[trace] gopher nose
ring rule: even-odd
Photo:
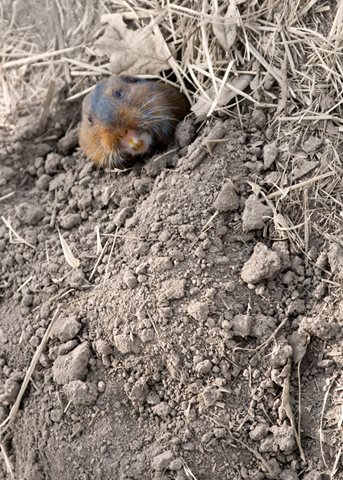
[[[152,141],[152,135],[148,132],[144,132],[132,129],[128,129],[125,136],[120,140],[120,146],[122,147],[123,151],[131,155],[141,155],[147,152],[150,148]]]
[[[137,150],[141,148],[143,146],[143,142],[141,138],[138,138],[134,136],[131,136],[127,143],[128,143],[129,147],[133,149],[133,150]]]

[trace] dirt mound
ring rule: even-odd
[[[0,415],[4,425],[31,360],[58,305],[61,312],[23,398],[19,412],[3,436],[2,445],[7,464],[0,462],[0,478],[10,478],[11,465],[17,479],[114,479],[252,479],[279,478],[283,480],[330,478],[324,474],[334,471],[339,447],[339,365],[341,350],[343,304],[338,290],[342,250],[338,244],[326,244],[314,235],[310,240],[310,255],[306,259],[293,244],[275,233],[273,206],[250,187],[257,181],[267,189],[275,167],[263,132],[245,118],[244,132],[235,121],[212,121],[192,144],[192,126],[186,122],[180,129],[176,148],[127,173],[97,171],[73,149],[73,136],[62,139],[63,151],[46,140],[29,149],[27,141],[3,142],[0,192],[2,212],[0,231],[1,270],[0,337]]]

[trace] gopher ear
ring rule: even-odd
[[[120,78],[124,81],[128,83],[138,83],[143,82],[146,80],[135,77],[129,76],[121,76]]]

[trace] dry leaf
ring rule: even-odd
[[[309,342],[309,336],[307,335],[302,334],[296,331],[291,334],[288,338],[288,343],[292,346],[293,352],[292,358],[294,363],[294,364],[298,364],[302,359],[306,353],[307,349],[307,346]]]
[[[243,74],[235,78],[234,78],[230,84],[224,86],[220,94],[219,98],[217,102],[218,107],[222,107],[227,105],[231,100],[237,96],[242,96],[247,99],[253,103],[257,101],[249,95],[243,92],[250,84],[254,77],[253,75],[249,74]],[[203,95],[202,95],[191,109],[196,115],[198,121],[202,121],[206,119],[207,114],[210,110],[211,106],[211,102]],[[213,86],[206,91],[207,97],[214,98],[215,96]]]
[[[317,161],[304,160],[300,160],[295,168],[291,171],[292,178],[296,180],[304,176],[310,172],[314,169],[319,166],[319,162]]]
[[[251,181],[246,182],[249,184],[251,188],[253,193],[258,197],[261,192],[262,188],[256,183]]]
[[[97,55],[102,56],[106,56],[110,58],[110,68],[113,73],[118,74],[123,74],[138,75],[147,74],[154,75],[159,74],[161,70],[169,69],[168,58],[164,44],[159,41],[154,33],[146,28],[147,27],[134,30],[128,28],[127,24],[124,22],[122,14],[117,13],[103,16],[101,20],[108,24],[103,36],[95,42],[94,49]]]
[[[230,0],[230,4],[227,11],[226,15],[223,17],[218,16],[213,22],[212,25],[213,32],[218,41],[222,47],[226,52],[232,47],[236,39],[237,33],[237,20],[236,11],[235,0]]]
[[[284,381],[283,390],[281,396],[281,405],[279,408],[279,413],[284,412],[288,418],[293,429],[294,435],[299,449],[300,455],[303,461],[307,461],[306,460],[301,444],[301,438],[298,433],[295,421],[291,404],[290,389],[290,382],[291,362],[289,361],[287,365],[288,369],[288,374]]]
[[[77,258],[76,259],[72,253],[70,248],[66,241],[62,236],[60,232],[59,233],[58,231],[61,244],[65,258],[68,264],[74,269],[79,267],[80,263],[80,262]]]

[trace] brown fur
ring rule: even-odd
[[[99,119],[96,114],[92,92],[85,97],[82,110],[82,118],[79,139],[80,146],[88,157],[100,166],[124,166],[129,163],[134,163],[135,157],[121,151],[120,142],[128,130],[150,132],[153,138],[149,153],[168,144],[173,140],[176,124],[184,118],[189,112],[189,105],[187,99],[175,88],[161,82],[141,82],[126,81],[124,77],[118,77],[114,76],[99,83],[104,90],[96,97],[98,102],[105,99],[112,109],[113,103],[113,120],[110,122]],[[114,95],[118,91],[122,92],[123,98],[117,100]],[[168,128],[164,128],[169,118]]]

